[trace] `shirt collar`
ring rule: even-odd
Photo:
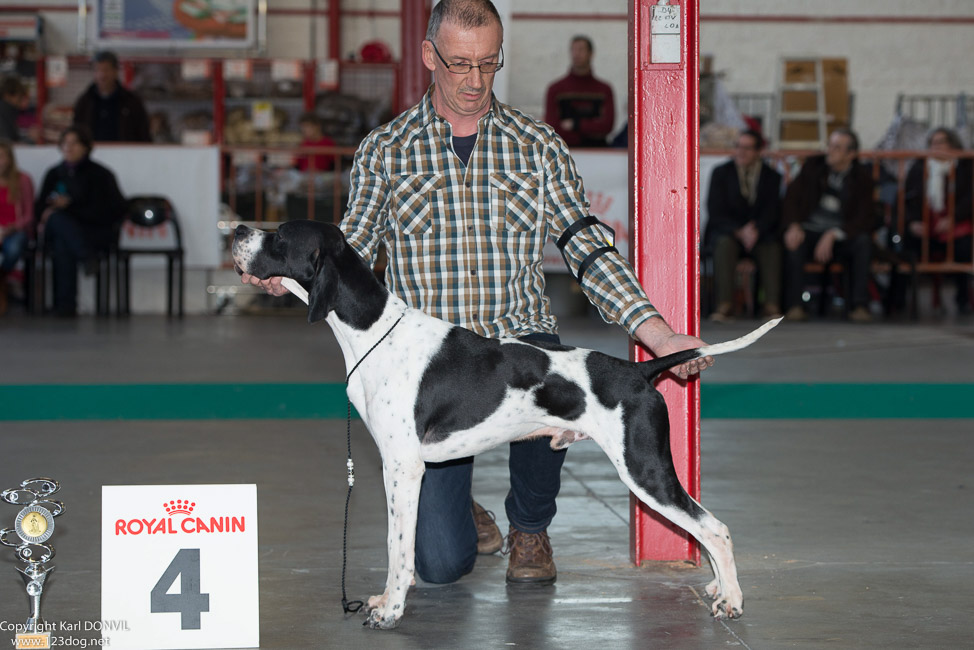
[[[424,126],[438,124],[442,125],[441,128],[450,129],[450,125],[446,119],[437,113],[434,107],[432,100],[435,84],[431,84],[419,105],[419,123]],[[487,112],[478,120],[478,125],[482,125],[495,120],[505,124],[509,119],[502,107],[503,106],[492,92],[490,105]],[[478,131],[482,131],[482,126],[478,126]]]

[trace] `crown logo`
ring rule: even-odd
[[[177,514],[184,514],[188,515],[192,513],[196,505],[195,502],[190,502],[189,500],[177,499],[164,503],[163,506],[169,516]]]

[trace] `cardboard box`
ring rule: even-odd
[[[817,142],[819,139],[819,134],[818,123],[814,121],[794,120],[782,121],[780,125],[780,134],[779,142]],[[828,123],[826,129],[823,139],[827,139],[828,135],[834,130],[841,127],[848,127],[847,123],[833,120]]]
[[[822,65],[825,111],[830,121],[846,123],[850,122],[847,60],[842,58],[822,58]],[[817,81],[815,60],[784,60],[784,83],[813,83]],[[782,92],[781,103],[781,111],[816,111],[816,93],[812,91],[790,91],[786,90]]]

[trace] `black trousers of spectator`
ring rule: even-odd
[[[868,283],[872,244],[869,234],[862,234],[856,237],[835,242],[833,248],[833,260],[842,263],[850,274],[852,295],[845,298],[851,302],[852,308],[869,306]],[[794,251],[785,250],[786,302],[788,308],[802,305],[801,295],[804,287],[804,265],[813,260],[814,250],[823,233],[805,230],[805,237],[801,245]]]
[[[91,250],[86,241],[82,227],[75,217],[60,211],[50,215],[44,227],[44,243],[47,254],[51,257],[53,269],[54,309],[59,314],[70,314],[75,312],[77,308],[78,264],[86,261],[91,255]]]

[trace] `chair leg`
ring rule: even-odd
[[[184,313],[185,276],[185,269],[184,265],[185,263],[184,257],[181,253],[178,258],[178,317],[183,319]]]
[[[174,259],[171,255],[167,257],[167,316],[171,319],[173,315],[174,291]]]

